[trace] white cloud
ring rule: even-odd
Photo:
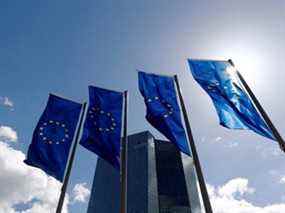
[[[274,177],[279,175],[279,172],[277,170],[273,169],[271,169],[270,171],[269,169],[269,174]]]
[[[235,213],[285,213],[285,204],[279,203],[281,204],[273,204],[265,206],[258,206],[251,203],[244,198],[244,195],[254,193],[254,189],[248,186],[248,180],[243,178],[235,178],[224,185],[220,187],[214,187],[208,184],[208,189],[211,200],[213,207],[215,213],[230,213],[228,212]]]
[[[85,183],[79,183],[78,185],[77,183],[73,189],[73,202],[86,202],[87,199],[90,194],[90,190],[87,188],[86,187],[87,184]]]
[[[237,147],[238,145],[238,143],[236,142],[229,142],[229,144],[227,146],[230,148]]]
[[[264,144],[266,143],[262,144],[262,143],[258,145],[257,144],[256,149],[261,156],[261,157],[266,159],[268,158],[272,159],[273,157],[276,158],[280,157],[283,153],[279,147],[279,146],[274,143],[270,144]]]
[[[11,109],[14,105],[14,103],[7,97],[5,97],[3,98],[4,102],[3,100],[3,105],[8,106],[6,107],[11,107]]]
[[[280,179],[280,183],[285,184],[285,176]]]
[[[223,138],[219,136],[215,138],[213,138],[211,142],[214,143],[224,144],[222,145],[225,147],[230,148],[237,147],[238,145],[238,143],[236,142],[230,141],[226,143],[221,143],[223,142]]]
[[[22,152],[14,149],[6,143],[0,141],[0,189],[0,213],[49,213],[54,212],[57,205],[59,193],[60,193],[61,183],[53,178],[48,176],[40,170],[26,165],[23,161],[26,155]],[[15,205],[22,204],[29,204],[30,202],[29,208],[22,211],[18,211],[13,208]],[[68,195],[67,196],[63,211],[63,213],[67,213]]]
[[[0,95],[0,104],[11,109],[13,109],[14,103],[7,97],[1,97]]]
[[[16,142],[18,139],[17,132],[10,127],[8,126],[0,126],[0,140],[7,142],[8,141],[12,142]]]
[[[215,140],[215,142],[218,142],[222,140],[222,137],[216,137]]]
[[[243,178],[237,178],[230,180],[228,183],[223,186],[218,188],[218,194],[229,197],[239,194],[239,195],[243,195],[246,193],[253,193],[254,191],[254,189],[248,187],[248,180]]]

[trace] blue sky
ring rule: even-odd
[[[14,150],[20,150],[25,154],[30,143],[33,130],[43,110],[50,92],[81,102],[88,99],[88,84],[122,91],[126,89],[130,90],[129,133],[149,130],[157,137],[164,138],[144,120],[145,108],[137,87],[137,69],[170,75],[178,73],[182,88],[207,183],[214,187],[222,186],[239,177],[247,180],[250,187],[255,188],[254,192],[242,193],[236,190],[248,203],[261,208],[272,205],[285,203],[285,181],[284,154],[280,152],[277,144],[248,131],[229,131],[219,126],[216,114],[209,98],[191,77],[186,59],[191,58],[233,59],[236,65],[244,76],[282,134],[285,129],[285,110],[284,81],[285,75],[282,69],[285,65],[285,24],[284,19],[285,2],[281,0],[270,1],[188,0],[169,1],[161,0],[153,1],[149,0],[139,1],[124,0],[84,1],[67,0],[32,1],[1,1],[0,6],[0,93],[2,105],[0,109],[0,125],[12,127],[17,133],[17,142],[5,142]],[[72,199],[72,190],[77,183],[86,183],[85,187],[90,188],[96,164],[96,155],[79,147],[68,191]],[[88,202],[70,202],[69,212],[84,212]],[[17,203],[18,211],[28,207],[0,193],[0,209],[2,203]],[[12,101],[13,107],[4,104],[5,97]],[[8,187],[8,182],[0,185]]]

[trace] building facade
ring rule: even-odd
[[[127,160],[127,213],[201,213],[201,208],[197,186],[197,182],[194,168],[192,158],[180,153],[178,149],[170,142],[157,140],[148,132],[142,132],[128,137]],[[98,159],[91,195],[88,208],[88,213],[118,213],[120,210],[120,173],[102,159]]]

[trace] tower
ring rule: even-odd
[[[180,153],[173,143],[165,141],[157,140],[148,132],[142,132],[128,137],[127,158],[127,213],[197,213],[201,212],[200,202],[198,193],[197,184],[192,158]],[[97,164],[91,195],[88,208],[88,213],[118,213],[120,208],[120,173],[102,159],[99,158]]]

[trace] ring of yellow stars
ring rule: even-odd
[[[109,132],[114,131],[117,125],[115,119],[110,112],[107,112],[103,110],[98,107],[91,107],[88,112],[89,113],[89,117],[92,121],[93,125],[94,125],[96,130],[100,132]],[[107,116],[107,117],[110,121],[110,125],[106,127],[101,127],[98,123],[98,117],[95,119],[96,116]]]
[[[157,96],[153,97],[155,98],[147,98],[146,101],[148,103],[158,102],[161,103],[162,107],[163,105],[165,109],[165,111],[162,115],[163,118],[167,118],[173,114],[174,113],[174,109],[172,105],[166,102],[165,100],[161,99]]]
[[[48,120],[48,121],[42,123],[40,127],[39,128],[39,135],[43,142],[47,144],[54,144],[58,145],[65,142],[70,136],[69,135],[69,131],[66,127],[66,124],[61,122],[52,120]],[[50,135],[46,134],[46,130],[49,128],[54,128],[62,132],[62,135],[59,139],[58,134]],[[57,136],[56,139],[51,138],[50,136],[55,136],[55,135]]]

